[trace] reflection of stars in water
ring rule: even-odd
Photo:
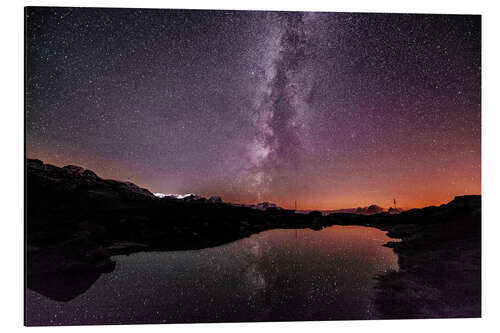
[[[188,321],[309,320],[368,318],[373,315],[372,302],[374,281],[373,277],[387,269],[397,268],[397,259],[391,249],[380,246],[390,239],[382,231],[370,228],[367,234],[354,232],[360,227],[332,227],[319,231],[301,230],[301,236],[296,240],[294,230],[271,230],[219,247],[193,251],[142,253],[117,257],[117,266],[112,273],[103,275],[83,294],[68,302],[54,302],[32,291],[28,291],[28,304],[31,311],[40,315],[31,322],[72,323],[150,323]]]

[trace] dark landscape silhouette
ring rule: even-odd
[[[267,230],[279,228],[305,228],[317,230],[333,225],[355,225],[375,227],[388,232],[388,236],[398,239],[385,245],[393,249],[399,257],[399,271],[378,275],[378,291],[376,299],[382,318],[480,317],[480,274],[481,196],[460,196],[442,206],[408,210],[397,215],[386,212],[370,215],[347,213],[333,213],[325,216],[316,210],[302,215],[290,210],[272,208],[265,210],[253,209],[205,199],[189,200],[155,197],[152,193],[129,182],[102,179],[93,172],[77,166],[56,167],[38,160],[28,159],[26,172],[27,180],[27,287],[59,302],[69,300],[85,292],[101,274],[114,270],[113,255],[134,253],[140,251],[170,251],[196,249],[218,246]]]
[[[65,325],[393,319],[400,318],[460,318],[481,316],[481,15],[363,13],[122,8],[25,7],[25,324],[30,326]]]

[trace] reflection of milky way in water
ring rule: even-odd
[[[272,230],[219,247],[194,251],[139,253],[128,256],[116,256],[117,266],[112,273],[102,275],[88,291],[68,302],[53,301],[31,290],[27,294],[28,324],[147,323],[178,322],[262,321],[277,320],[315,320],[376,318],[373,306],[375,276],[389,269],[398,269],[397,257],[390,248],[382,247],[389,239],[384,232],[374,228],[333,226],[320,231],[304,229],[294,230]]]

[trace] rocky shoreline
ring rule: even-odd
[[[464,318],[474,318],[481,317],[481,195],[458,196],[449,203],[438,207],[428,207],[421,209],[415,209],[396,215],[387,216],[379,214],[367,217],[352,216],[344,221],[336,220],[337,216],[331,215],[327,218],[335,220],[334,224],[346,225],[350,224],[376,227],[386,231],[388,236],[400,240],[389,242],[384,246],[392,248],[398,256],[399,271],[392,271],[376,277],[378,281],[376,301],[380,319]]]
[[[387,234],[392,237],[404,233],[401,242],[391,242],[385,245],[392,247],[399,258],[399,272],[391,272],[378,277],[378,291],[376,301],[382,318],[393,319],[410,318],[414,319],[429,318],[474,318],[481,317],[481,207],[480,198],[469,198],[459,197],[442,209],[434,213],[439,216],[445,208],[455,211],[449,215],[440,216],[442,220],[435,223],[398,226]],[[448,207],[458,205],[458,207]]]
[[[376,300],[381,318],[480,317],[481,196],[461,196],[445,205],[412,210],[398,214],[383,213],[371,215],[360,215],[348,213],[336,213],[324,216],[319,211],[301,215],[289,210],[268,209],[264,211],[204,200],[187,202],[171,198],[157,198],[150,192],[131,183],[102,179],[89,170],[74,166],[60,168],[35,160],[28,160],[26,168],[27,191],[26,210],[26,270],[28,287],[53,299],[66,300],[84,292],[101,274],[114,269],[113,255],[143,251],[200,249],[219,245],[240,239],[262,231],[278,228],[310,228],[316,230],[333,225],[358,225],[376,227],[388,232],[388,236],[403,240],[386,244],[398,254],[400,270],[377,277],[378,289]],[[61,290],[59,280],[67,276],[78,276],[77,288]]]

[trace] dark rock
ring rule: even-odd
[[[71,165],[67,165],[67,166],[62,167],[62,169],[67,170],[69,172],[77,174],[83,174],[85,170],[83,167]]]
[[[88,177],[94,178],[98,178],[97,174],[96,174],[92,171],[87,169],[87,170],[84,171],[83,174],[84,175]]]
[[[88,235],[79,235],[76,237],[58,244],[32,253],[28,253],[27,260],[27,271],[28,275],[32,275],[49,274],[65,272],[69,273],[74,272],[100,272],[108,270],[114,264],[110,259],[110,253],[101,246],[96,244],[88,238]]]
[[[98,272],[92,271],[69,273],[58,273],[38,275],[31,275],[27,277],[27,287],[32,290],[53,300],[61,302],[67,302],[86,292],[103,273],[108,273],[114,270],[115,265],[114,263],[108,267],[108,270]]]
[[[111,255],[125,254],[129,254],[135,252],[143,251],[148,249],[149,247],[148,245],[139,243],[120,241],[122,242],[119,242],[115,243],[107,248],[107,249]]]
[[[208,200],[209,202],[214,203],[221,203],[223,202],[221,197],[219,196],[211,196]]]
[[[307,215],[314,218],[319,218],[323,216],[322,213],[323,212],[317,211],[312,211],[307,214]]]
[[[43,167],[44,164],[41,160],[37,159],[27,159],[27,166],[33,168],[39,168]]]
[[[481,208],[481,196],[479,195],[465,195],[463,196],[456,196],[452,201],[447,204],[447,206],[454,207],[458,207],[477,208]]]

